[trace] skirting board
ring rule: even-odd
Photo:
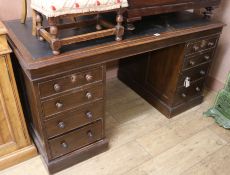
[[[36,156],[37,154],[37,150],[35,146],[33,145],[31,145],[26,147],[11,153],[1,157],[0,160],[0,170],[2,170],[11,166],[15,165],[31,158]]]

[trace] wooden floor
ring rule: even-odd
[[[114,79],[107,82],[107,111],[106,115],[107,123],[107,135],[110,140],[110,150],[61,172],[57,175],[170,175],[230,175],[230,131],[224,129],[215,124],[212,118],[203,117],[202,113],[210,107],[214,99],[216,94],[212,93],[208,93],[204,103],[170,120],[166,118],[150,105],[118,80]],[[41,158],[38,156],[25,162],[1,172],[0,175],[46,175],[48,174],[42,163]]]

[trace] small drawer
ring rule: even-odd
[[[103,79],[102,68],[103,67],[99,67],[99,68],[92,69],[88,71],[81,72],[75,73],[65,76],[52,80],[45,82],[39,84],[39,89],[41,98],[46,97],[57,94],[63,92],[89,84],[95,82],[99,81]]]
[[[77,107],[77,106],[85,104],[93,101],[97,99],[103,98],[103,85],[101,82],[100,84],[96,84],[90,87],[85,88],[81,88],[81,89],[73,93],[70,93],[59,97],[53,98],[49,100],[42,102],[43,114],[48,117],[49,116],[66,110]]]
[[[88,125],[64,135],[50,140],[48,141],[49,143],[50,148],[51,152],[51,155],[53,159],[61,156],[71,152],[80,148],[88,145],[101,139],[102,139],[103,136],[102,131],[102,121],[100,120],[96,122]]]
[[[77,128],[84,125],[88,124],[101,118],[103,118],[104,114],[104,107],[103,100],[100,100],[100,101],[86,105],[85,105],[79,109],[79,108],[70,112],[69,112],[55,116],[55,118],[50,119],[46,121],[45,122],[45,126],[48,138],[50,138],[64,133]]]
[[[210,50],[210,51],[203,53],[199,54],[195,56],[185,58],[185,63],[184,61],[183,69],[188,69],[199,65],[205,63],[210,62],[212,60],[213,50]]]
[[[215,47],[217,42],[218,38],[203,38],[205,39],[196,40],[198,41],[191,42],[186,45],[186,52],[185,50],[186,55],[194,54],[195,53],[211,48]]]
[[[204,84],[204,79],[200,80],[192,84],[191,85],[191,86],[187,88],[183,87],[178,89],[173,101],[173,106],[175,106],[188,101],[195,97],[202,95]]]
[[[209,70],[210,63],[205,63],[207,64],[203,64],[194,68],[192,68],[188,70],[183,71],[181,74],[180,79],[179,77],[178,87],[184,86],[186,80],[190,82],[188,83],[191,83],[205,77],[208,73],[208,68]]]

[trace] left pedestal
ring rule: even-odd
[[[16,85],[10,57],[11,50],[7,43],[6,36],[7,32],[2,23],[0,21],[0,76],[1,74],[0,81],[0,141],[0,170],[4,169],[28,159],[36,155],[37,155],[37,151],[35,147],[31,142],[29,137],[22,110]]]

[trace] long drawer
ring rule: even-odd
[[[203,51],[207,49],[213,48],[215,47],[218,40],[218,37],[214,36],[216,37],[210,36],[212,37],[202,38],[204,39],[199,39],[195,41],[189,42],[186,46],[185,54],[188,55],[189,55],[200,52],[201,51]]]
[[[91,102],[97,99],[103,98],[103,84],[101,83],[97,83],[92,86],[83,88],[75,92],[65,95],[47,100],[43,102],[42,103],[42,107],[44,116],[48,117],[51,115],[70,109],[78,106],[83,104]]]
[[[102,129],[103,129],[101,120],[100,120],[96,122],[85,126],[81,128],[64,135],[53,139],[49,140],[49,144],[51,151],[51,155],[53,159],[61,156],[75,150],[90,144],[98,140],[102,139]]]
[[[173,106],[175,106],[188,101],[194,98],[195,97],[200,96],[202,93],[204,86],[204,79],[202,79],[198,81],[193,83],[190,87],[187,88],[183,87],[179,88],[176,93],[173,101]]]
[[[188,57],[186,57],[183,65],[183,70],[192,68],[197,66],[201,64],[204,64],[211,61],[212,59],[213,53],[213,49],[211,49],[205,52],[199,53],[194,56]]]
[[[77,128],[84,125],[88,124],[101,118],[103,118],[104,112],[104,105],[103,100],[101,100],[90,104],[84,105],[84,106],[72,111],[57,115],[53,118],[49,119],[50,120],[45,121],[45,126],[48,138],[49,138],[65,133],[69,131]]]
[[[102,67],[98,67],[98,68],[87,70],[89,71],[78,72],[74,73],[58,78],[48,81],[40,83],[39,82],[39,86],[40,96],[41,98],[46,97],[53,95],[70,90],[92,83],[102,80],[103,76],[102,71]]]

